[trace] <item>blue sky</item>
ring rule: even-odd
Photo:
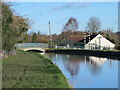
[[[32,22],[31,27],[28,32],[36,32],[40,31],[42,33],[47,34],[49,33],[48,26],[48,21],[51,21],[51,26],[52,34],[55,33],[59,34],[61,31],[63,27],[63,26],[67,21],[70,17],[75,17],[77,20],[79,24],[79,31],[84,31],[88,21],[90,17],[91,17],[95,16],[99,18],[101,22],[101,29],[113,28],[113,31],[118,31],[118,3],[116,2],[75,2],[77,3],[69,2],[14,2],[14,4],[12,7],[14,10],[16,15],[19,15],[24,17],[28,17],[33,23]]]

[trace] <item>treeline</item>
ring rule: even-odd
[[[80,36],[83,37],[86,32],[87,37],[89,34],[90,31],[91,33],[92,34],[97,34],[99,33],[106,37],[107,39],[114,43],[115,43],[117,49],[120,49],[120,32],[114,32],[109,28],[104,30],[100,30],[101,26],[101,23],[98,17],[91,17],[88,21],[87,26],[86,24],[86,29],[84,31],[80,31],[79,29],[79,25],[77,19],[72,17],[68,19],[68,20],[63,26],[62,32],[59,34],[54,34],[50,35],[52,36],[52,43],[53,45],[51,46],[60,45],[67,45],[71,43],[70,38],[71,34],[74,38],[75,40],[78,38],[73,36]],[[18,43],[24,43],[22,42],[26,43],[24,42],[29,43],[49,43],[50,37],[49,35],[42,34],[39,32],[37,33],[28,34],[26,33],[23,35],[18,39]]]
[[[12,9],[9,7],[13,4],[6,3],[4,2],[0,2],[0,3],[2,6],[2,13],[1,12],[0,14],[2,14],[2,28],[1,27],[2,31],[1,29],[2,37],[2,53],[7,54],[12,54],[14,49],[16,48],[14,47],[17,42],[17,40],[20,36],[21,37],[22,34],[28,31],[29,27],[28,23],[28,19],[26,18],[24,18],[20,16],[18,16],[14,14]]]
[[[52,42],[53,46],[57,45],[62,46],[63,44],[63,46],[72,43],[68,40],[71,40],[69,39],[71,35],[74,36],[84,36],[84,34],[85,32],[81,31],[73,31],[72,33],[68,31],[65,31],[59,34],[53,34],[51,35],[52,39]],[[47,43],[51,42],[48,40],[50,40],[50,36],[45,34],[40,34],[39,32],[37,33],[28,34],[26,33],[22,35],[22,36],[17,39],[17,43]],[[120,49],[120,39],[119,35],[120,37],[120,32],[113,32],[110,30],[104,30],[94,33],[95,34],[99,33],[105,37],[116,45],[116,49]],[[86,33],[87,37],[89,34],[89,32],[86,32]],[[74,37],[74,39],[77,39],[77,37]]]
[[[45,34],[41,34],[40,32],[36,33],[34,32],[30,34],[26,33],[22,34],[21,37],[20,36],[17,40],[17,43],[49,43],[49,36]]]

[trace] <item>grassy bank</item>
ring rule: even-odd
[[[52,61],[48,59],[43,56],[36,53],[28,52],[19,51],[18,50],[17,55],[9,57],[5,59],[3,59],[2,66],[2,82],[3,88],[66,88],[70,87],[66,79],[62,73],[56,65],[51,62]]]

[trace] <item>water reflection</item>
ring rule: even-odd
[[[104,65],[104,62],[108,59],[104,58],[99,58],[101,57],[97,58],[99,57],[89,56],[89,60],[93,62],[99,66],[101,66],[103,63]]]
[[[111,87],[111,84],[113,87],[117,87],[117,85],[118,84],[114,85],[113,84],[117,83],[117,66],[118,61],[113,63],[113,60],[105,58],[101,58],[92,56],[87,56],[73,55],[57,54],[44,54],[48,57],[53,60],[53,63],[56,63],[60,69],[61,69],[64,74],[68,79],[71,85],[74,85],[74,87],[80,87],[84,88],[89,87],[87,88],[94,87],[98,88],[101,87],[109,87],[107,86]],[[107,83],[105,82],[110,83],[105,86],[103,86]],[[112,74],[108,76],[107,75],[107,74]],[[113,65],[111,64],[115,64],[115,66]],[[87,85],[86,83],[88,83],[88,87]],[[110,81],[111,83],[108,82]],[[93,85],[90,84],[92,83]]]
[[[88,65],[90,70],[93,75],[95,75],[100,74],[102,69],[102,65],[104,64],[107,59],[105,58],[100,58],[92,56],[90,56],[89,59],[90,64]]]
[[[84,58],[80,57],[72,56],[68,55],[64,55],[62,60],[65,67],[70,73],[72,76],[77,75],[79,70],[79,66],[81,66],[79,64],[83,62],[84,62]]]
[[[104,62],[108,59],[104,58],[100,58],[92,56],[88,57],[89,56],[79,56],[73,55],[75,56],[71,55],[63,55],[62,58],[63,56],[62,60],[65,68],[69,71],[72,76],[74,76],[78,74],[80,66],[80,64],[84,63],[87,64],[88,67],[93,75],[96,74],[100,74],[102,68],[102,64],[104,64]]]

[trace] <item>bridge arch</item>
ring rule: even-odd
[[[34,48],[32,47],[30,48],[22,48],[19,50],[28,51],[33,51],[40,52],[44,52],[46,50],[36,47],[38,48]]]

